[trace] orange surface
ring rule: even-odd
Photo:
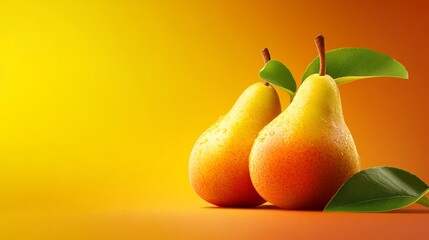
[[[30,215],[26,214],[1,215],[9,220],[3,224],[0,236],[4,239],[123,239],[131,240],[140,239],[261,239],[347,239],[353,240],[368,239],[425,239],[429,217],[429,210],[421,207],[415,207],[384,213],[325,213],[318,211],[291,211],[281,210],[269,205],[263,205],[257,208],[249,209],[233,209],[213,207],[204,206],[180,207],[155,207],[127,210],[112,210],[100,212],[81,212]],[[16,225],[9,222],[18,220],[26,228],[20,228]]]
[[[296,236],[322,238],[328,235],[342,239],[345,235],[378,238],[385,236],[399,237],[405,234],[422,238],[427,235],[428,212],[373,214],[325,214],[318,212],[293,212],[270,210],[205,209],[209,205],[198,198],[189,184],[187,168],[190,151],[198,136],[221,115],[227,112],[244,89],[259,80],[257,74],[263,63],[259,52],[265,47],[269,48],[273,58],[283,61],[291,70],[298,82],[307,65],[316,55],[313,39],[319,33],[324,33],[327,49],[350,46],[370,48],[391,55],[405,65],[409,72],[410,80],[384,78],[364,80],[344,85],[340,89],[345,119],[357,145],[363,168],[386,165],[402,168],[416,174],[429,184],[428,156],[429,116],[428,45],[429,3],[425,1],[294,1],[194,1],[120,0],[92,1],[0,1],[0,239],[133,239],[173,238],[177,235],[185,239],[199,238],[206,233],[214,238],[223,236],[244,237]],[[278,89],[283,109],[289,101],[287,94]]]

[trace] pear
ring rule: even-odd
[[[281,112],[281,108],[279,98],[275,89],[267,83],[258,82],[248,87],[240,96],[230,111],[202,134],[196,142],[191,153],[189,164],[189,176],[192,187],[199,196],[208,202],[223,207],[251,207],[258,206],[266,201],[256,192],[251,182],[249,171],[249,156],[253,143],[261,129],[273,119]],[[264,50],[263,56],[267,56],[267,50]]]
[[[249,169],[252,182],[258,193],[267,201],[279,207],[287,209],[323,209],[343,183],[354,174],[358,172],[360,167],[358,152],[351,134],[344,120],[338,87],[332,78],[325,74],[325,57],[323,36],[318,36],[315,41],[318,48],[321,67],[319,74],[310,75],[302,84],[290,105],[260,132],[251,151]]]

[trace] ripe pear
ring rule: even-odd
[[[254,141],[260,130],[281,112],[281,108],[279,98],[275,89],[267,83],[258,82],[248,87],[240,96],[230,111],[202,134],[196,142],[191,153],[189,164],[189,176],[192,187],[199,196],[208,202],[223,207],[251,207],[258,206],[266,201],[256,192],[251,182],[249,171],[249,155]]]
[[[325,75],[325,63],[323,37],[319,36],[315,41],[318,46],[321,65],[319,74],[314,74],[308,77],[302,84],[289,107],[265,127],[259,134],[251,151],[249,168],[252,182],[258,193],[269,202],[279,207],[287,209],[323,209],[335,193],[346,180],[359,171],[360,166],[358,153],[353,138],[344,120],[338,87],[332,77]]]

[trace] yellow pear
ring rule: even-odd
[[[267,201],[279,207],[287,209],[322,209],[345,181],[359,170],[359,158],[353,138],[344,120],[339,91],[335,81],[329,76],[325,74],[325,59],[323,37],[319,36],[316,40],[319,52],[321,66],[319,74],[310,75],[302,84],[289,107],[265,127],[259,134],[255,142],[250,155],[250,173],[252,182],[258,193]]]
[[[279,98],[277,93],[273,87],[267,83],[258,82],[252,85],[245,90],[238,99],[230,111],[202,134],[196,142],[191,153],[189,164],[189,174],[191,185],[198,195],[206,201],[219,206],[226,207],[251,207],[259,205],[265,202],[256,191],[251,182],[249,172],[249,155],[254,141],[260,130],[281,112],[281,108]]]

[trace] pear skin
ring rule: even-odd
[[[191,153],[189,164],[189,176],[192,187],[199,196],[208,202],[223,207],[252,207],[257,206],[265,202],[265,201],[256,191],[251,182],[249,171],[249,155],[254,141],[260,130],[281,112],[281,108],[279,98],[276,91],[271,85],[260,82],[252,85],[243,92],[230,111],[202,134],[196,142]]]
[[[287,209],[323,209],[335,193],[346,180],[359,171],[360,165],[357,150],[351,134],[345,123],[342,111],[340,96],[337,85],[329,75],[320,76],[315,74],[308,77],[298,90],[294,99],[287,109],[266,126],[260,133],[256,139],[250,155],[250,173],[252,182],[258,193],[267,201],[279,207]]]

